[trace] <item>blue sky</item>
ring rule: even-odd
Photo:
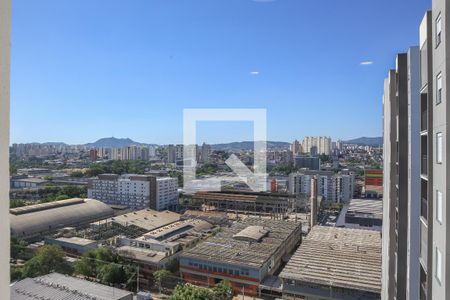
[[[13,0],[11,78],[11,142],[61,141],[68,143],[87,143],[106,136],[129,137],[140,142],[157,143],[176,143],[182,141],[182,114],[184,108],[267,108],[269,140],[288,141],[308,135],[327,135],[338,138],[381,135],[381,101],[383,80],[389,68],[395,67],[395,55],[418,43],[418,27],[426,9],[430,7],[430,1],[420,0],[174,0],[41,0],[37,1]],[[252,136],[251,123],[237,123],[199,124],[198,139],[212,143],[247,140]],[[373,61],[372,65],[359,65],[363,61]]]

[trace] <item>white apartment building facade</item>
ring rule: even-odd
[[[450,208],[447,204],[446,197],[449,190],[447,172],[450,166],[447,156],[449,144],[448,117],[450,113],[447,90],[450,83],[448,72],[450,61],[450,25],[448,17],[450,16],[450,4],[448,0],[432,0],[432,11],[426,12],[419,29],[419,56],[414,63],[420,65],[420,79],[419,92],[409,90],[410,105],[413,98],[419,96],[419,112],[411,107],[392,114],[385,102],[384,141],[384,163],[385,167],[383,229],[382,299],[421,299],[450,299],[450,245],[447,211],[450,215]],[[405,135],[397,133],[400,138],[392,138],[402,125],[396,118],[405,118],[405,114],[410,114],[407,130],[408,157],[407,164],[397,163],[397,159],[405,155],[399,148],[399,140],[406,139]],[[400,169],[409,169],[405,176],[397,173]],[[418,166],[420,175],[410,172]],[[402,197],[401,191],[409,192],[409,197]],[[420,201],[413,199],[413,195],[419,195]],[[418,241],[418,249],[414,246],[413,241]],[[410,186],[403,184],[406,178]],[[393,82],[399,78],[391,76]],[[416,152],[421,153],[418,160]],[[399,86],[395,82],[390,86]],[[418,143],[414,142],[416,138],[420,139]],[[415,226],[417,218],[419,225]],[[421,132],[417,133],[417,126]],[[403,257],[408,260],[402,262]],[[394,92],[391,98],[395,99]]]
[[[317,151],[317,154],[322,154],[329,155],[331,154],[332,142],[330,137],[322,137],[324,136],[314,137],[308,136],[303,139],[302,144],[302,149],[303,153],[310,153],[312,147],[316,147]]]
[[[291,173],[289,176],[289,193],[292,195],[297,195],[309,198],[311,195],[311,182],[313,178],[317,178],[317,190],[318,196],[322,196],[324,201],[335,203],[349,203],[353,197],[354,191],[354,174],[346,171],[336,174],[331,171],[325,171],[309,170],[305,169],[295,173]]]
[[[89,180],[88,189],[88,197],[94,199],[101,201],[109,205],[117,205],[126,206],[135,209],[139,209],[150,208],[156,210],[162,210],[171,208],[176,206],[178,202],[178,184],[176,178],[164,177],[159,177],[148,175],[141,175],[127,174],[123,175],[107,174],[100,174],[97,178]]]
[[[129,146],[120,148],[112,148],[110,149],[110,153],[108,155],[110,160],[149,160],[150,156],[149,147],[145,146],[133,145]]]

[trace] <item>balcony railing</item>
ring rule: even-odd
[[[428,175],[428,160],[427,155],[422,155],[421,160],[421,174],[426,175]]]
[[[428,111],[426,110],[424,111],[422,111],[421,116],[421,131],[424,131],[428,129]]]
[[[422,197],[421,200],[421,216],[426,220],[427,220],[428,208],[428,202],[426,198]]]
[[[421,282],[420,295],[420,300],[427,300],[427,286],[426,282]]]

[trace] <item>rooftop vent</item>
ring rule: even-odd
[[[266,236],[269,232],[270,231],[262,226],[248,226],[243,230],[233,236],[234,239],[237,240],[249,242],[260,242],[262,238]]]

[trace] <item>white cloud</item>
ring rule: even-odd
[[[258,71],[251,71],[250,74],[253,75],[258,75],[261,73]]]
[[[370,60],[368,60],[360,62],[360,65],[364,66],[371,65],[374,63],[374,62]]]

